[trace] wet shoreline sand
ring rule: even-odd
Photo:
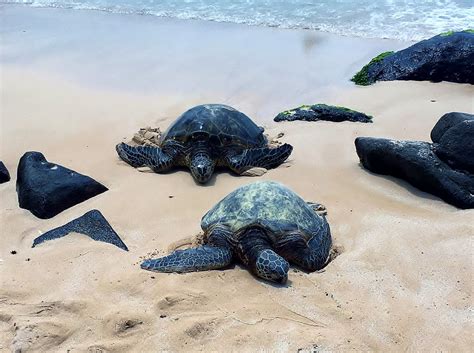
[[[429,140],[429,132],[439,117],[449,111],[473,112],[473,86],[447,83],[387,82],[364,88],[353,86],[347,79],[378,52],[404,47],[405,43],[333,36],[314,32],[285,30],[74,11],[3,6],[2,10],[2,86],[0,156],[12,175],[12,180],[0,186],[0,282],[0,348],[5,351],[21,347],[27,351],[189,351],[292,351],[317,345],[320,349],[336,351],[359,350],[432,350],[465,351],[472,345],[471,331],[473,210],[461,211],[396,179],[374,175],[360,168],[353,143],[356,136],[374,136],[413,140]],[[289,286],[281,288],[258,281],[239,265],[228,270],[186,274],[156,274],[139,269],[140,259],[153,253],[163,255],[171,244],[198,233],[201,216],[214,204],[238,186],[262,179],[282,181],[305,199],[325,204],[334,240],[345,251],[321,273],[289,272]],[[211,102],[225,103],[245,112],[274,136],[283,131],[281,141],[291,143],[295,150],[287,163],[259,178],[237,177],[226,172],[218,173],[208,186],[198,186],[186,170],[162,175],[138,172],[119,160],[113,146],[129,138],[141,127],[152,125],[165,129],[174,118],[193,105]],[[93,177],[110,190],[47,220],[40,220],[18,206],[15,185],[17,161],[28,150],[42,151],[47,159]],[[94,208],[99,209],[131,250],[126,252],[77,234],[31,248],[33,238]],[[275,123],[270,120],[282,109],[318,102],[347,106],[374,116],[374,124],[340,123]]]

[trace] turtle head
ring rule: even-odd
[[[200,152],[193,155],[190,162],[190,170],[192,175],[197,182],[202,183],[206,183],[211,177],[213,173],[215,165],[215,161],[211,159],[210,155],[205,152]]]

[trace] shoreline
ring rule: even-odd
[[[245,22],[235,22],[228,20],[224,20],[197,18],[186,18],[176,17],[151,13],[148,11],[125,11],[94,8],[76,8],[71,6],[51,5],[43,5],[31,6],[30,4],[10,3],[1,3],[0,6],[4,6],[21,8],[40,9],[44,9],[74,11],[87,11],[112,14],[113,15],[138,16],[147,16],[158,19],[187,22],[191,23],[196,22],[207,22],[228,25],[245,26],[247,27],[262,28],[284,30],[322,33],[339,37],[343,37],[356,38],[370,40],[385,40],[398,41],[408,43],[414,43],[425,38],[409,40],[405,39],[385,37],[378,37],[374,36],[368,37],[351,33],[347,33],[331,32],[331,31],[318,28],[304,27],[294,27],[282,25],[273,25],[261,23],[261,24]]]
[[[409,140],[428,140],[431,128],[441,115],[452,110],[473,113],[474,86],[441,82],[380,82],[368,87],[356,87],[345,79],[375,52],[393,48],[394,43],[317,35],[307,50],[303,34],[285,30],[264,30],[223,24],[140,21],[131,17],[82,14],[57,15],[63,12],[30,9],[12,12],[3,28],[1,64],[0,158],[9,169],[12,179],[0,187],[0,280],[0,350],[55,351],[203,351],[290,351],[318,349],[332,351],[468,350],[472,345],[472,246],[474,210],[460,210],[395,178],[371,174],[360,167],[354,144],[356,136],[373,136]],[[279,287],[257,280],[241,265],[226,270],[178,274],[150,273],[139,268],[141,258],[165,254],[172,243],[199,234],[201,216],[236,187],[260,180],[274,180],[284,183],[306,200],[325,204],[334,243],[344,251],[321,272],[307,273],[291,269],[287,287]],[[291,143],[295,148],[288,162],[258,178],[238,177],[225,171],[217,173],[207,186],[197,186],[188,171],[181,170],[167,174],[141,173],[119,160],[113,146],[128,139],[143,126],[166,128],[176,117],[190,107],[204,102],[231,104],[265,127],[271,137],[283,132],[282,142]],[[19,207],[15,188],[17,163],[24,151],[40,150],[48,160],[88,175],[110,189],[49,219],[41,220]],[[92,209],[99,209],[129,248],[129,253],[76,233],[30,248],[37,235],[66,223]],[[345,106],[374,116],[373,124],[317,122],[274,123],[271,119],[279,112],[299,105],[318,102]],[[291,50],[270,61],[282,46]]]

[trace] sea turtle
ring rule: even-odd
[[[182,114],[164,133],[160,139],[159,147],[147,146],[130,146],[124,143],[120,143],[115,147],[121,159],[134,167],[146,166],[158,173],[165,172],[175,166],[186,166],[190,168],[191,173],[197,182],[204,183],[208,181],[213,173],[215,166],[227,166],[236,173],[240,174],[254,167],[267,168],[265,169],[276,168],[288,158],[292,151],[292,146],[287,143],[275,148],[268,147],[268,142],[263,133],[264,129],[258,126],[246,115],[229,106],[218,104],[209,104],[194,107]]]
[[[290,262],[308,271],[315,271],[325,266],[328,262],[331,243],[330,229],[324,213],[320,212],[324,207],[318,204],[306,202],[292,191],[280,183],[268,181],[262,181],[240,187],[228,195],[203,216],[201,226],[204,232],[203,245],[196,248],[177,250],[165,257],[145,260],[141,265],[143,269],[161,272],[188,272],[210,270],[226,267],[236,258],[248,267],[257,276],[266,280],[281,283],[286,283]]]

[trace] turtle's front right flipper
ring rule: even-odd
[[[168,170],[173,164],[173,157],[166,153],[160,147],[146,146],[130,146],[124,143],[121,143],[116,146],[116,150],[121,159],[130,165],[135,168],[145,166],[149,167],[156,172],[162,172]]]
[[[149,259],[142,262],[141,268],[147,270],[161,272],[176,272],[180,273],[210,270],[223,268],[227,266],[232,262],[232,249],[205,245],[201,247],[175,251],[169,255],[158,259]]]
[[[237,155],[232,155],[227,158],[227,164],[232,170],[238,174],[242,173],[253,167],[258,167],[268,169],[276,168],[286,160],[291,154],[293,147],[288,144],[284,144],[276,148],[267,148],[269,147],[248,149]]]

